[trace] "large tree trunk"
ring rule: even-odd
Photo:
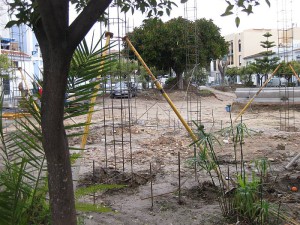
[[[177,75],[177,85],[179,90],[183,90],[184,89],[182,73],[176,73]]]
[[[42,116],[43,147],[46,155],[48,171],[48,181],[50,202],[53,224],[60,225],[66,224],[71,225],[76,224],[76,215],[74,199],[72,176],[68,145],[68,141],[66,135],[63,122],[65,93],[66,90],[67,80],[71,56],[67,56],[63,49],[64,48],[52,50],[50,48],[44,57],[44,77],[41,118]]]
[[[226,62],[225,62],[221,60],[219,60],[217,65],[218,67],[219,73],[220,71],[221,79],[221,85],[224,85],[225,83],[225,75],[228,64],[227,60]]]

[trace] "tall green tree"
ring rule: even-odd
[[[276,53],[271,50],[268,50],[277,45],[273,41],[269,41],[269,38],[273,35],[268,32],[263,35],[266,39],[265,41],[261,41],[261,47],[262,47],[266,50],[264,51],[259,54],[263,57],[255,59],[255,64],[258,75],[260,79],[260,85],[262,85],[262,77],[263,77],[267,78],[268,74],[274,70],[278,64],[278,63],[280,59],[279,58],[274,56],[275,54]]]
[[[76,48],[93,25],[103,16],[105,11],[113,1],[111,0],[17,0],[9,2],[11,13],[14,14],[16,19],[8,22],[7,27],[24,23],[30,26],[33,30],[36,36],[40,46],[43,58],[44,71],[43,76],[43,91],[41,109],[42,145],[46,155],[47,163],[49,191],[50,205],[53,224],[58,225],[63,224],[76,225],[76,216],[70,160],[69,146],[63,122],[64,116],[64,104],[68,77],[72,56]],[[165,11],[168,15],[174,3],[168,0],[153,0],[134,1],[123,0],[113,2],[120,7],[123,12],[138,10],[153,15],[162,15]],[[79,14],[74,21],[70,24],[69,17],[70,10],[69,3],[74,4]]]
[[[220,33],[220,29],[214,24],[212,20],[201,19],[194,22],[185,19],[181,17],[172,19],[165,23],[158,19],[151,19],[144,21],[143,25],[136,29],[128,35],[137,50],[149,66],[154,66],[161,70],[169,71],[172,68],[175,72],[177,76],[178,85],[179,84],[186,66],[187,48],[188,47],[187,40],[187,35],[192,34],[197,36],[190,39],[188,43],[198,49],[199,56],[196,60],[196,56],[195,52],[190,55],[194,64],[199,63],[198,68],[207,68],[209,65],[212,59],[217,59],[224,55],[227,51],[227,45]],[[194,30],[198,30],[195,34]]]
[[[239,68],[237,67],[231,67],[227,69],[226,74],[227,75],[228,75],[230,79],[229,83],[232,83],[230,84],[234,83],[235,78],[236,80],[237,75],[240,75],[240,71],[241,72]]]
[[[244,82],[245,86],[250,86],[250,88],[253,84],[252,79],[252,75],[255,74],[255,70],[256,68],[254,63],[252,63],[250,64],[245,66],[240,69],[240,72],[241,78]]]

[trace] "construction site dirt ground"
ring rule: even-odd
[[[99,224],[122,224],[126,225],[139,224],[171,224],[175,225],[204,224],[234,224],[238,221],[230,222],[223,217],[218,201],[218,187],[213,185],[209,175],[198,167],[196,172],[191,159],[194,155],[194,148],[189,145],[193,142],[188,133],[180,123],[167,103],[156,89],[141,93],[135,98],[131,99],[134,115],[126,126],[119,125],[126,116],[126,112],[116,108],[126,106],[128,99],[112,99],[108,97],[98,100],[84,156],[80,163],[78,188],[98,183],[121,184],[127,184],[126,188],[101,192],[92,196],[84,197],[78,201],[94,202],[112,208],[114,212],[104,213],[80,213],[85,218],[84,223],[88,225]],[[241,151],[246,171],[249,175],[255,170],[254,161],[266,157],[270,163],[268,182],[265,186],[263,196],[273,204],[281,205],[281,211],[300,223],[300,192],[292,192],[290,187],[295,186],[300,189],[300,160],[296,161],[287,171],[284,167],[299,153],[300,139],[299,141],[300,109],[287,104],[275,106],[250,106],[242,117],[242,122],[246,124],[250,135],[245,134],[244,142],[238,146],[237,159],[237,171],[241,169]],[[212,133],[220,143],[214,142],[214,148],[224,176],[235,177],[236,167],[232,136],[218,132],[231,125],[230,113],[225,110],[226,105],[233,103],[235,98],[234,92],[224,92],[213,90],[214,94],[206,97],[193,96],[197,101],[191,100],[192,108],[197,106],[202,109],[192,113],[201,115],[201,121],[207,133]],[[187,93],[182,91],[172,91],[168,94],[185,119],[187,116]],[[233,104],[231,117],[233,121],[242,108]],[[109,104],[114,104],[114,116],[104,115],[103,108],[107,108],[106,113],[113,108]],[[70,140],[70,145],[80,145],[80,137]],[[120,137],[122,141],[109,145]],[[214,182],[218,185],[217,177],[213,174]],[[179,157],[180,159],[180,181],[179,178]]]

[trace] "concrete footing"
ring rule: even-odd
[[[262,104],[276,104],[281,103],[288,102],[296,104],[300,104],[300,87],[265,87],[255,98],[253,102],[253,103]],[[242,103],[246,103],[256,94],[259,89],[260,88],[237,88],[235,92],[237,98],[234,102]]]

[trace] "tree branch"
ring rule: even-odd
[[[66,38],[66,32],[68,28],[69,24],[69,0],[37,0],[38,4],[38,9],[40,12],[44,30],[48,40],[50,44],[50,46],[57,46],[59,40],[62,44]]]
[[[69,50],[75,50],[76,46],[78,45],[88,32],[95,23],[105,11],[108,7],[112,1],[113,0],[90,0],[88,4],[73,22],[70,26],[69,29],[69,38],[68,42],[69,46]]]
[[[43,24],[41,19],[39,19],[33,26],[33,28],[32,28],[34,32],[40,46],[40,48],[42,52],[43,57],[45,57],[48,55],[44,53],[47,51],[48,51],[49,45],[46,33],[45,32]]]

